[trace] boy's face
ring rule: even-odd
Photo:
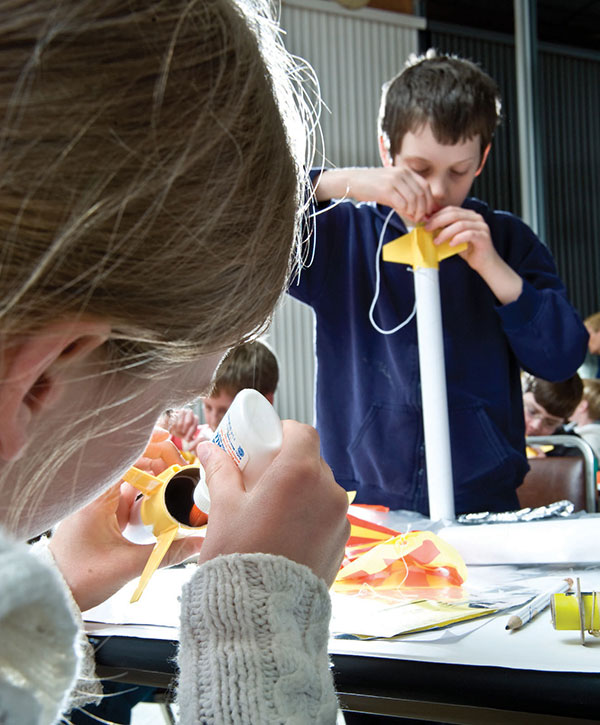
[[[564,419],[549,414],[546,409],[537,402],[533,393],[529,391],[523,394],[523,399],[525,422],[525,430],[526,436],[545,436],[554,434],[558,428],[565,423]]]
[[[225,391],[221,391],[218,395],[207,397],[203,399],[203,410],[206,422],[214,432],[233,401],[234,397]]]
[[[430,126],[427,124],[415,132],[407,132],[403,138],[400,151],[393,160],[393,165],[407,167],[427,181],[436,204],[434,211],[447,206],[461,206],[469,192],[474,179],[480,172],[486,159],[488,148],[481,159],[481,143],[479,135],[466,141],[451,145],[443,144],[436,140]]]

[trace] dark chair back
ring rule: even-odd
[[[516,490],[521,507],[529,507],[534,508],[547,505],[557,501],[567,499],[573,502],[576,511],[585,510],[591,513],[596,512],[596,464],[590,445],[576,436],[558,435],[545,437],[527,437],[527,444],[536,446],[546,444],[563,445],[573,448],[573,455],[535,458],[529,460],[530,470],[526,476],[522,485]]]
[[[547,505],[565,499],[570,500],[574,505],[576,511],[586,509],[584,460],[579,456],[566,456],[529,459],[530,470],[527,474],[522,485],[516,490],[521,508],[529,507],[534,508]]]

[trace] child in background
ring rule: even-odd
[[[567,427],[569,419],[581,401],[583,392],[583,383],[577,373],[565,381],[557,382],[552,382],[524,373],[522,376],[523,404],[526,436],[549,436],[559,434],[574,434],[573,426]],[[561,445],[534,446],[529,443],[526,447],[527,458],[551,456],[577,455],[577,448]]]
[[[276,356],[267,345],[259,339],[239,346],[229,351],[218,367],[209,392],[202,400],[204,415],[209,431],[205,431],[209,437],[216,429],[238,392],[246,388],[252,388],[257,390],[273,404],[275,394],[279,380],[279,368]]]
[[[584,363],[579,371],[581,376],[585,378],[600,378],[600,312],[596,312],[584,318],[584,323],[589,334],[588,351]]]
[[[583,382],[577,373],[565,381],[553,382],[541,379],[529,374],[523,374],[522,379],[524,417],[526,436],[547,436],[560,433],[562,428],[568,421],[582,400],[583,390]]]
[[[467,249],[441,263],[439,271],[456,513],[517,509],[516,491],[527,471],[520,373],[521,368],[550,380],[563,380],[574,374],[584,358],[588,335],[576,311],[570,304],[549,251],[520,219],[468,196],[472,184],[485,165],[500,116],[500,98],[496,83],[473,62],[432,52],[413,60],[384,87],[379,121],[382,168],[319,169],[311,172],[318,206],[314,221],[314,255],[289,293],[312,307],[316,316],[316,425],[321,437],[323,454],[341,485],[357,492],[356,501],[429,513],[416,323],[407,324],[415,305],[413,276],[409,267],[381,261],[380,246],[404,234],[417,223],[438,234],[434,243],[468,244]]]
[[[192,450],[201,440],[210,440],[214,432],[239,391],[248,388],[257,389],[272,405],[279,379],[279,369],[276,356],[267,344],[259,340],[253,340],[230,349],[217,368],[208,393],[202,399],[204,417],[206,422],[200,426],[198,416],[189,408],[169,412],[158,423],[171,432],[171,440],[183,451]]]
[[[22,0],[2,13],[0,102],[1,132],[0,223],[2,262],[0,269],[0,636],[0,722],[10,725],[55,723],[86,695],[77,677],[88,675],[80,615],[141,573],[150,551],[121,536],[132,500],[121,494],[120,477],[142,454],[154,471],[181,459],[164,431],[151,431],[161,411],[186,404],[200,390],[206,389],[225,350],[263,331],[289,278],[298,230],[298,200],[304,198],[299,145],[290,146],[291,132],[302,134],[304,111],[290,80],[298,76],[282,45],[267,3],[226,0]],[[318,436],[311,427],[285,420],[281,452],[248,497],[238,469],[225,453],[209,442],[197,447],[212,499],[211,518],[199,556],[200,565],[182,591],[177,701],[182,725],[206,722],[335,722],[337,706],[327,652],[330,605],[328,591],[341,562],[348,534],[347,497],[321,458]],[[37,558],[24,542],[60,522],[48,545],[40,543]],[[270,179],[257,195],[256,179]]]
[[[579,404],[571,415],[569,420],[576,424],[572,431],[589,443],[593,450],[597,460],[600,461],[600,380],[596,379],[583,379],[583,396]]]

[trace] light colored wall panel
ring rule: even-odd
[[[417,30],[425,26],[421,18],[370,9],[349,11],[329,0],[282,0],[281,26],[286,30],[285,42],[289,51],[307,60],[316,71],[324,105],[321,120],[327,166],[378,165],[377,136],[377,117],[381,87],[384,82],[400,70],[407,57],[418,48]],[[281,417],[313,422],[314,373],[313,338],[313,319],[312,310],[287,297],[276,313],[269,338],[281,364],[281,383],[276,399],[276,407]],[[320,163],[323,156],[318,154],[315,161]]]

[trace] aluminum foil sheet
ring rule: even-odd
[[[482,512],[458,515],[457,519],[457,523],[463,524],[508,523],[523,521],[531,521],[549,518],[570,516],[574,510],[574,505],[571,501],[565,500],[561,500],[548,505],[534,508],[524,508],[520,510],[503,512]]]

